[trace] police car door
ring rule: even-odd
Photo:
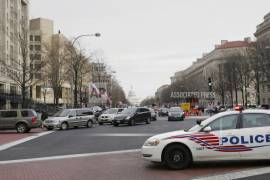
[[[241,127],[242,125],[240,136],[240,141],[241,145],[245,147],[240,153],[242,159],[257,159],[263,158],[267,159],[267,156],[269,159],[270,151],[270,118],[269,114],[259,113],[243,113],[241,116]]]
[[[230,138],[237,136],[238,136],[240,130],[238,129],[239,123],[239,114],[233,114],[229,115],[226,115],[222,117],[220,117],[208,124],[202,131],[206,132],[206,129],[211,130],[208,132],[209,136],[202,140],[206,143],[204,147],[204,151],[199,154],[201,154],[201,158],[207,160],[214,160],[239,159],[240,157],[240,153],[235,149],[234,144],[233,144],[235,140]]]

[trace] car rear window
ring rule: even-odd
[[[10,118],[17,117],[17,111],[2,111],[1,113],[1,117],[6,118]]]
[[[21,113],[22,117],[30,117],[34,116],[34,113],[32,111],[28,110],[22,110]]]

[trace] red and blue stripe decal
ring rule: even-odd
[[[213,134],[200,133],[188,135],[173,136],[165,139],[181,139],[186,138],[201,146],[214,151],[225,152],[237,152],[252,151],[252,148],[248,147],[247,147],[244,145],[238,145],[224,146],[219,144],[219,137]]]

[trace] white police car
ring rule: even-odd
[[[199,123],[187,131],[175,131],[154,136],[148,139],[144,144],[142,148],[142,155],[145,159],[156,162],[162,162],[170,168],[173,169],[183,169],[189,166],[192,162],[199,161],[234,160],[270,159],[270,111],[264,110],[246,110],[241,112],[237,111],[230,111],[217,114]]]

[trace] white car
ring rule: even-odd
[[[147,160],[155,162],[162,162],[170,168],[173,169],[183,169],[189,166],[192,162],[199,161],[235,160],[270,159],[270,111],[266,110],[246,110],[241,112],[237,111],[222,112],[211,117],[203,121],[198,121],[196,125],[189,130],[175,131],[154,136],[148,139],[144,144],[142,148],[142,156]]]
[[[102,125],[104,123],[112,123],[112,121],[116,115],[122,112],[123,110],[123,108],[109,108],[111,109],[107,109],[104,113],[99,116],[98,121],[99,125]]]

